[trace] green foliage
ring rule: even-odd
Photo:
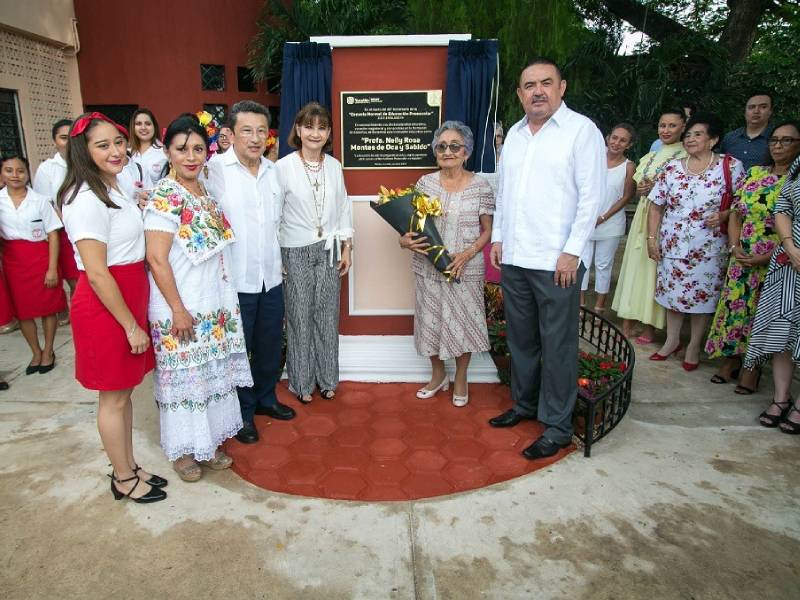
[[[500,77],[501,84],[499,113],[503,122],[508,124],[521,118],[522,111],[516,96],[517,83],[519,74],[529,59],[538,55],[545,55],[561,63],[565,62],[586,32],[571,2],[560,0],[497,0],[493,2],[482,0],[408,0],[409,31],[416,33],[471,33],[474,39],[499,39]]]
[[[642,44],[633,55],[618,55],[624,24],[607,10],[602,0],[497,0],[491,3],[484,0],[300,0],[293,2],[267,0],[258,31],[250,46],[250,65],[257,79],[266,79],[273,91],[279,82],[284,41],[303,41],[314,35],[348,35],[470,32],[475,39],[496,38],[499,42],[501,84],[499,118],[508,125],[523,116],[516,94],[517,77],[529,58],[546,54],[563,65],[568,83],[566,101],[574,108],[592,117],[604,129],[623,119],[632,122],[641,133],[632,158],[642,155],[655,137],[655,124],[662,109],[690,102],[718,113],[731,128],[741,125],[745,98],[755,87],[774,90],[777,110],[787,116],[795,116],[800,106],[800,73],[796,67],[800,49],[800,7],[783,3],[780,13],[765,14],[749,59],[733,66],[717,40],[726,23],[728,5],[718,0],[643,0],[643,4],[682,23],[691,33],[684,38],[673,37],[661,43],[649,42]]]
[[[249,57],[248,65],[257,81],[266,80],[270,91],[279,91],[284,43],[306,41],[310,36],[327,35],[370,35],[406,33],[406,2],[402,0],[383,0],[376,2],[369,0],[290,0],[286,2],[279,0],[267,0],[261,17],[258,22],[258,32],[248,45]]]

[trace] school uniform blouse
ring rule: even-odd
[[[32,183],[33,190],[47,198],[54,203],[59,189],[66,177],[67,167],[65,160],[58,152],[53,157],[44,161],[38,168]]]
[[[158,145],[152,145],[142,154],[138,152],[132,153],[132,157],[134,161],[141,165],[144,172],[151,182],[158,182],[162,177],[162,171],[167,159],[163,146],[159,143]]]
[[[329,251],[331,258],[339,252],[340,242],[353,237],[353,226],[351,204],[345,188],[341,163],[329,155],[323,153],[324,184],[325,196],[319,225],[322,229],[322,238],[318,234],[318,227],[314,193],[306,174],[301,158],[296,151],[277,161],[276,166],[283,199],[282,217],[279,235],[280,247],[302,247],[325,240],[325,249]]]
[[[45,241],[49,233],[63,227],[51,203],[49,198],[28,188],[26,196],[17,208],[15,207],[6,187],[0,191],[0,237],[7,240],[23,240],[33,242]]]
[[[141,213],[136,204],[121,193],[113,189],[109,190],[110,200],[120,208],[116,209],[108,207],[85,185],[70,203],[63,206],[62,213],[65,227],[73,246],[78,270],[85,271],[76,245],[78,241],[89,239],[99,241],[107,245],[107,266],[136,263],[145,260],[145,245],[144,230]]]

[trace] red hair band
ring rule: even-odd
[[[76,120],[70,132],[70,137],[75,137],[83,133],[84,133],[93,120],[101,120],[109,123],[115,127],[124,137],[129,138],[127,129],[117,123],[105,115],[99,112],[93,112]]]

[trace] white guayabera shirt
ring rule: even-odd
[[[531,134],[526,116],[510,129],[503,148],[503,157],[500,163],[499,184],[493,225],[492,242],[502,242],[502,263],[529,269],[554,271],[560,253],[567,253],[577,256],[586,264],[585,251],[605,195],[607,166],[605,145],[601,132],[589,118],[569,109],[564,102],[536,134]]]

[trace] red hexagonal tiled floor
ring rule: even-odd
[[[547,466],[565,456],[575,448],[569,447],[548,460],[528,461],[520,455],[521,450],[541,434],[543,427],[535,421],[524,421],[512,429],[493,429],[485,421],[511,407],[509,388],[498,384],[470,384],[470,405],[457,409],[450,403],[450,393],[441,393],[429,400],[419,400],[414,395],[420,384],[377,384],[342,382],[333,401],[326,401],[316,396],[310,405],[300,406],[282,382],[278,387],[279,400],[296,408],[298,416],[289,423],[256,416],[256,423],[261,439],[257,444],[243,445],[233,439],[226,442],[225,449],[234,459],[234,471],[255,485],[274,491],[298,495],[340,499],[378,501],[409,500],[449,494],[482,487],[517,477]]]

